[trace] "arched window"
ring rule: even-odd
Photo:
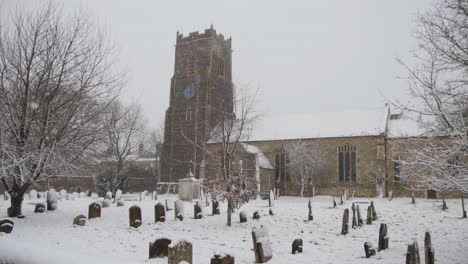
[[[339,182],[356,182],[356,148],[354,145],[346,144],[345,145],[338,147],[339,177]]]
[[[287,159],[285,151],[283,147],[275,149],[275,177],[276,181],[285,181],[287,176]]]

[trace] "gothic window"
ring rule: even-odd
[[[192,111],[190,107],[189,106],[186,110],[185,117],[186,121],[191,121],[192,119]]]
[[[354,145],[346,144],[339,147],[338,150],[339,182],[356,182],[356,148]]]
[[[188,66],[188,73],[189,75],[193,75],[195,72],[196,64],[196,60],[195,56],[193,56],[189,59]]]
[[[219,60],[219,74],[220,76],[224,76],[225,68],[224,61],[221,57]]]
[[[275,154],[275,179],[278,181],[285,181],[287,176],[287,164],[288,162],[287,157],[285,151],[283,147],[276,149]]]

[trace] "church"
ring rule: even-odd
[[[339,195],[345,187],[351,190],[358,196],[373,196],[377,194],[376,185],[384,186],[384,193],[392,191],[393,195],[409,195],[407,183],[401,181],[398,174],[399,144],[422,134],[414,117],[401,113],[392,113],[389,106],[385,105],[380,109],[359,111],[332,112],[275,116],[266,116],[256,123],[247,139],[242,141],[239,149],[236,154],[247,169],[242,171],[256,177],[259,191],[264,193],[277,187],[282,195],[298,195],[300,187],[296,175],[292,175],[288,169],[289,160],[285,152],[285,147],[292,142],[302,141],[315,142],[321,146],[325,159],[323,167],[314,173],[311,183],[306,186],[304,195]],[[221,143],[211,139],[212,132],[220,122],[223,122],[222,116],[234,116],[234,86],[232,82],[232,40],[219,33],[212,27],[202,32],[193,32],[186,36],[177,32],[176,40],[174,73],[171,79],[169,106],[165,114],[165,128],[161,159],[161,182],[175,182],[193,172],[195,178],[208,180],[218,177],[217,164],[212,164],[204,149],[214,153],[222,148]],[[426,193],[418,193],[420,197]]]

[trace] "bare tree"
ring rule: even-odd
[[[107,135],[106,140],[107,151],[105,153],[103,161],[103,165],[107,173],[101,174],[97,182],[99,191],[104,192],[111,191],[114,195],[118,188],[124,189],[128,180],[125,170],[137,158],[141,143],[145,134],[145,125],[143,112],[140,106],[136,103],[125,105],[121,102],[116,100],[110,106],[108,112],[105,116],[104,120],[105,130]]]
[[[319,141],[309,141],[297,140],[285,146],[285,151],[289,161],[288,165],[288,169],[292,175],[295,175],[297,182],[300,186],[300,194],[303,198],[305,186],[310,183],[314,184],[313,183],[313,175],[319,171],[324,165],[326,161],[325,153],[320,146]]]
[[[82,13],[71,16],[64,16],[61,9],[51,3],[35,11],[17,11],[0,28],[0,104],[1,142],[2,172],[0,180],[11,196],[11,206],[8,210],[8,216],[20,216],[23,196],[30,185],[53,176],[68,176],[78,169],[78,165],[88,160],[86,156],[94,151],[95,143],[102,139],[102,114],[118,94],[123,83],[124,75],[113,67],[115,62],[113,45],[106,40],[106,36]]]
[[[468,61],[468,2],[464,0],[438,0],[431,11],[417,16],[417,30],[415,36],[418,43],[418,49],[413,52],[417,65],[413,66],[398,60],[406,69],[409,75],[409,91],[413,100],[411,104],[396,103],[401,109],[415,114],[420,125],[425,130],[424,137],[418,138],[412,146],[407,148],[403,155],[406,159],[401,161],[401,176],[414,182],[417,189],[456,190],[468,191]]]

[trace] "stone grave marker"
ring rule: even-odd
[[[274,214],[274,212],[272,208],[270,208],[269,211],[269,215],[273,216]]]
[[[308,206],[308,221],[312,221],[313,219],[312,210],[312,206],[311,199],[309,199]]]
[[[117,207],[121,207],[125,205],[125,200],[123,199],[121,199],[117,201],[116,205]]]
[[[241,223],[247,222],[247,215],[245,211],[241,211],[239,214],[240,222]]]
[[[462,207],[462,218],[467,218],[467,215],[464,204],[464,197],[462,193],[461,197]]]
[[[163,205],[159,202],[154,206],[155,218],[155,223],[160,222],[165,222],[166,219],[165,214],[165,210],[164,205]]]
[[[92,219],[94,218],[101,217],[101,207],[98,203],[94,202],[95,203],[90,204],[88,208],[88,219]]]
[[[216,254],[211,258],[210,263],[211,264],[235,264],[235,258],[229,255],[224,255]]]
[[[84,226],[86,223],[86,217],[83,215],[80,215],[76,216],[73,220],[73,225],[82,226]]]
[[[425,233],[424,246],[425,260],[425,264],[434,264],[435,262],[434,250],[432,246],[431,240],[431,236],[429,232],[427,232]]]
[[[379,230],[378,248],[378,251],[388,249],[389,243],[389,241],[387,233],[387,225],[383,223],[382,223]]]
[[[202,208],[199,203],[198,201],[197,201],[194,206],[194,218],[197,219],[202,219],[203,217],[203,213]]]
[[[269,207],[274,207],[274,194],[272,190],[270,190],[269,195]]]
[[[34,213],[43,213],[45,210],[46,209],[44,204],[42,203],[37,203],[35,207]]]
[[[354,203],[352,203],[352,227],[353,229],[357,228],[358,225],[357,220],[356,212],[356,208]]]
[[[47,194],[46,202],[47,206],[47,210],[48,210],[52,211],[57,209],[58,207],[58,197],[56,192],[54,189],[50,189]]]
[[[346,208],[344,211],[343,215],[342,224],[342,228],[341,235],[345,235],[348,234],[349,230],[349,209]]]
[[[361,226],[359,227],[363,226],[363,219],[362,219],[359,205],[356,206],[357,218],[358,226]]]
[[[414,193],[412,193],[412,202],[410,203],[415,204],[416,203],[414,195]]]
[[[184,202],[180,200],[176,200],[174,203],[174,211],[175,219],[180,219],[178,220],[183,221],[184,215]]]
[[[292,244],[292,254],[293,254],[297,253],[295,252],[302,253],[303,249],[303,243],[302,239],[295,239]]]
[[[11,198],[10,193],[9,195],[8,191],[5,191],[4,194],[4,200],[7,201],[5,200],[10,200]]]
[[[14,225],[14,222],[12,220],[8,219],[1,219],[0,222],[0,233],[11,233],[13,229]]]
[[[135,205],[129,208],[129,226],[134,228],[138,228],[142,223],[141,208]]]
[[[254,228],[252,231],[252,236],[254,248],[256,262],[259,263],[264,263],[271,259],[273,255],[271,245],[267,228],[263,226],[258,227],[260,228]]]
[[[372,208],[372,221],[376,221],[378,219],[374,204],[374,203],[372,200],[370,205]]]
[[[369,204],[367,211],[367,219],[366,224],[371,225],[372,223],[372,208]]]
[[[255,220],[259,220],[260,219],[260,215],[258,211],[254,211],[253,215],[253,219]]]
[[[337,204],[335,198],[333,198],[333,208],[336,208]]]
[[[106,191],[105,199],[112,200],[112,192],[108,191],[107,193]]]
[[[364,245],[364,247],[366,258],[370,258],[372,256],[376,254],[376,252],[371,242],[365,242]]]
[[[218,215],[220,214],[219,203],[217,200],[212,200],[212,215],[218,214]]]
[[[193,263],[193,259],[192,261],[193,256],[192,245],[189,241],[182,240],[177,243],[171,243],[168,247],[168,264],[178,264],[183,261],[185,261],[191,264]]]
[[[419,253],[418,244],[416,240],[413,240],[408,246],[406,256],[406,264],[420,264],[420,257]]]
[[[123,194],[122,190],[118,189],[116,192],[115,197],[115,201],[118,201],[122,199],[122,194]]]
[[[149,245],[149,258],[160,258],[167,257],[168,255],[168,247],[171,243],[171,240],[166,238],[161,238],[156,240],[154,241],[156,242],[150,242]]]

